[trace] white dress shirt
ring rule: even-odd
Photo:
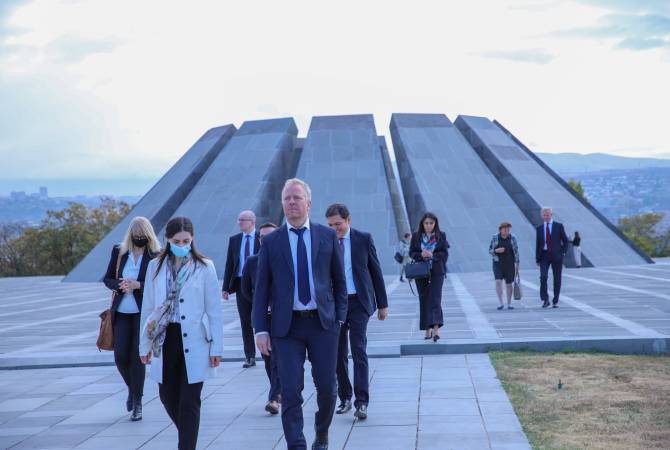
[[[142,262],[143,254],[138,257],[137,262],[135,262],[133,252],[129,251],[128,257],[123,269],[121,276],[127,279],[131,278],[137,280]],[[138,313],[140,312],[133,294],[132,292],[124,294],[117,309],[118,312],[128,314]]]
[[[298,287],[298,268],[297,257],[298,235],[290,230],[293,228],[289,223],[287,226],[288,237],[292,256],[294,276],[294,293],[293,310],[308,310],[317,309],[315,289],[313,278],[311,246],[310,220],[308,219],[302,227],[307,228],[303,233],[303,238],[306,248],[308,265],[310,294],[311,298],[309,303],[305,305],[299,300]]]
[[[244,253],[247,236],[249,241],[249,256],[253,255],[254,253],[255,238],[256,232],[255,228],[249,233],[243,233],[241,242],[239,259],[240,263],[239,264],[237,276],[240,277],[242,276],[242,273],[245,262],[245,255]]]
[[[348,295],[356,294],[356,290],[354,282],[353,273],[352,261],[351,244],[351,230],[350,228],[342,239],[343,240],[344,254],[344,264],[346,280],[347,292]]]
[[[552,221],[544,223],[543,232],[544,245],[543,250],[548,250],[546,238],[547,233],[547,229],[548,227],[549,231],[550,236],[552,231],[553,220]]]

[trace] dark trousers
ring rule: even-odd
[[[130,397],[134,402],[140,402],[143,395],[143,390],[146,370],[146,366],[140,362],[139,353],[140,313],[127,314],[115,312],[113,327],[113,336],[114,358],[116,366],[124,381],[128,389]]]
[[[339,339],[337,369],[338,395],[341,401],[350,400],[355,392],[355,406],[367,405],[369,401],[369,381],[368,358],[366,350],[367,344],[367,327],[370,316],[356,296],[349,297],[347,320],[341,327]],[[348,361],[349,345],[351,349],[353,363],[354,385],[353,393],[348,374]]]
[[[548,300],[548,272],[550,267],[551,267],[553,278],[553,304],[557,304],[559,300],[562,272],[563,260],[562,256],[554,257],[549,252],[543,251],[541,255],[540,266],[540,295],[543,302]]]
[[[420,330],[428,330],[437,324],[441,328],[444,322],[443,317],[443,313],[441,305],[442,299],[442,288],[444,280],[444,274],[437,275],[433,274],[430,279],[417,279],[416,284],[419,296],[420,310]]]
[[[252,300],[243,296],[238,289],[236,296],[237,307],[239,315],[242,334],[245,357],[247,358],[254,358],[256,354],[254,334],[252,324]]]
[[[202,382],[190,384],[188,383],[180,325],[171,323],[167,329],[162,351],[163,363],[163,382],[159,384],[159,396],[169,416],[178,430],[178,450],[192,450],[196,449],[200,418]]]
[[[319,317],[301,318],[294,316],[288,333],[285,337],[274,337],[272,341],[273,349],[276,353],[282,397],[282,423],[288,450],[306,450],[306,442],[303,432],[304,424],[302,406],[303,400],[302,393],[304,386],[304,367],[306,351],[312,365],[312,374],[316,390],[318,410],[315,415],[315,428],[317,435],[327,434],[332,420],[336,403],[336,366],[339,325],[334,325],[330,330],[323,329]]]
[[[280,399],[281,387],[277,365],[277,359],[276,354],[273,350],[269,355],[262,354],[265,368],[270,384],[270,389],[268,395],[268,401],[279,401]],[[268,312],[268,323],[271,323],[271,314]]]
[[[270,356],[263,354],[262,355],[265,364],[265,368],[268,379],[270,383],[270,388],[268,396],[268,401],[278,401],[280,400],[279,396],[281,392],[281,386],[277,366],[277,361],[276,352],[270,352]]]

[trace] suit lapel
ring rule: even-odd
[[[279,231],[279,241],[281,248],[281,252],[283,255],[290,270],[292,275],[291,280],[294,276],[294,271],[292,254],[288,236],[289,231],[287,225],[283,225]]]
[[[318,250],[320,241],[320,234],[316,225],[317,224],[310,224],[311,252],[311,259],[313,271],[316,266],[316,262],[318,254]]]
[[[260,233],[257,231],[256,230],[254,241],[254,249],[253,253],[254,255],[259,253],[260,249],[260,244],[261,246],[260,239]]]

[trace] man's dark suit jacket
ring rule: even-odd
[[[552,258],[555,259],[558,257],[562,258],[565,254],[567,250],[568,240],[563,224],[554,221],[552,225],[551,234],[551,249]],[[544,245],[544,223],[536,228],[536,262],[540,263],[541,258]]]
[[[243,269],[241,282],[240,289],[240,293],[245,300],[252,302],[255,282],[257,273],[258,261],[258,254],[249,257]]]
[[[350,230],[351,252],[353,279],[358,299],[363,305],[368,314],[372,315],[377,308],[384,308],[388,307],[388,301],[382,272],[372,237],[369,233],[359,231],[352,228]]]
[[[252,317],[255,332],[267,332],[270,328],[267,312],[269,305],[272,311],[271,336],[281,337],[286,336],[289,331],[292,319],[295,287],[293,260],[288,235],[289,231],[286,224],[262,238],[263,244],[259,255],[256,284],[253,299],[253,312]],[[323,329],[328,329],[346,320],[348,303],[345,275],[337,237],[334,231],[327,227],[310,221],[311,253],[312,269],[318,312]]]
[[[116,311],[124,294],[119,287],[125,265],[129,256],[129,251],[122,255],[119,266],[119,278],[116,278],[116,264],[120,249],[120,245],[115,245],[113,248],[107,270],[104,277],[103,281],[106,286],[117,293],[111,308],[112,312]],[[133,295],[135,299],[138,308],[141,312],[145,277],[149,261],[157,255],[150,251],[148,247],[145,247],[137,280],[140,284],[140,288],[133,291]]]
[[[244,234],[243,233],[239,233],[232,236],[229,240],[226,263],[225,268],[222,287],[222,291],[233,292],[235,291],[234,281],[239,272],[240,256],[241,247]],[[260,247],[260,234],[256,230],[254,248],[253,254],[258,254]]]
[[[440,232],[438,236],[437,245],[433,252],[431,276],[440,276],[446,274],[446,265],[448,258],[448,252],[449,244],[446,237],[446,233]],[[412,259],[418,262],[423,261],[421,245],[422,235],[418,232],[414,232],[410,242],[409,254]]]

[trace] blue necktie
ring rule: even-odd
[[[306,229],[305,227],[299,229],[291,228],[289,229],[293,232],[298,235],[297,252],[298,297],[298,299],[303,305],[307,305],[311,299],[309,280],[309,275],[307,251],[303,236]]]

